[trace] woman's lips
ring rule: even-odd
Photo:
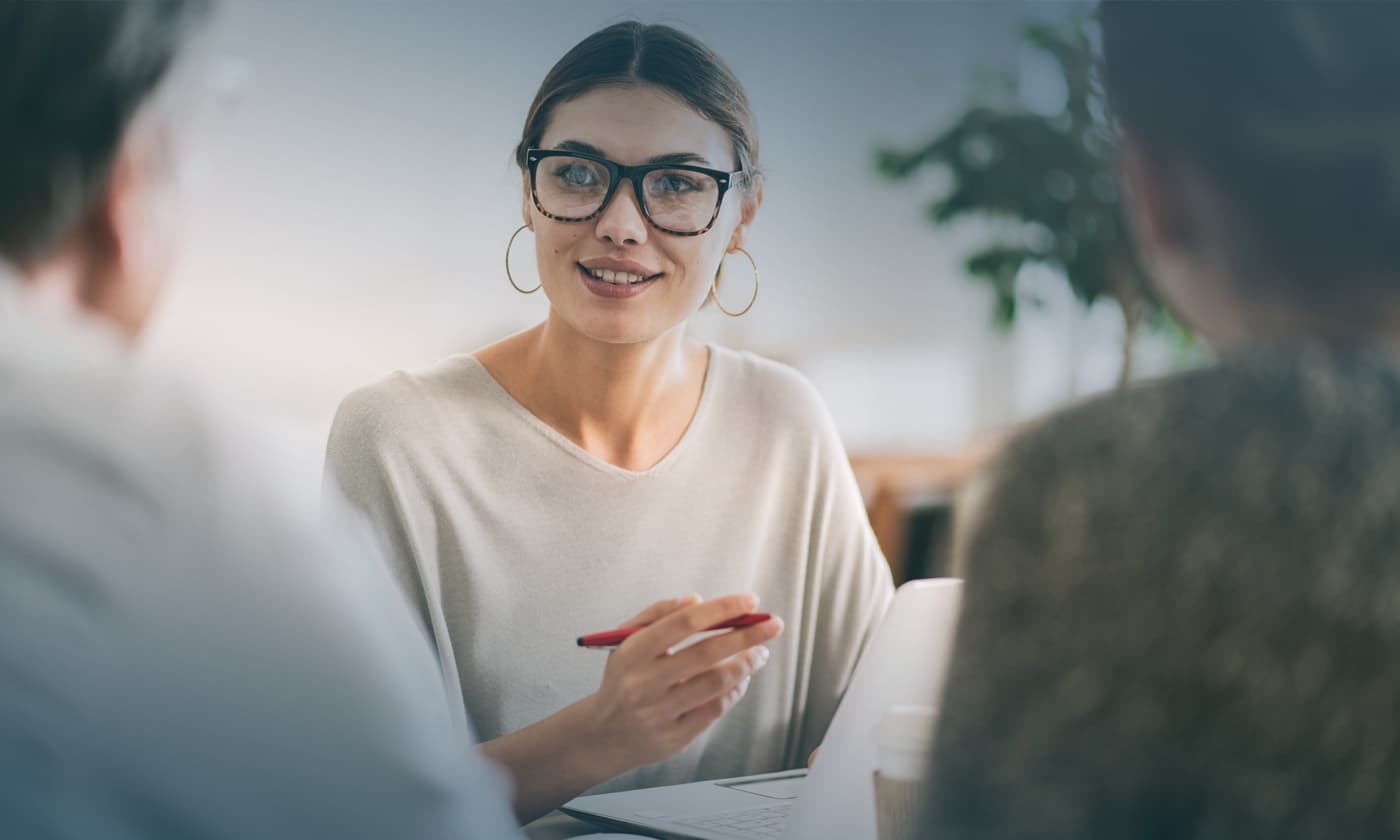
[[[579,263],[577,270],[580,277],[588,290],[598,296],[611,299],[622,299],[634,297],[643,293],[654,285],[662,275],[658,274],[637,282],[627,283],[621,283],[609,282],[594,276],[592,272]]]

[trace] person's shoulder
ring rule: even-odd
[[[0,423],[0,437],[9,450],[24,446],[82,451],[119,459],[124,452],[140,452],[153,442],[158,452],[197,431],[189,423],[197,404],[187,386],[128,351],[109,329],[81,319],[40,316],[30,312],[21,318],[7,319],[0,334]]]
[[[1170,476],[1220,444],[1219,422],[1230,422],[1231,412],[1227,396],[1237,388],[1234,375],[1215,367],[1133,384],[1076,401],[1031,421],[1013,433],[992,464],[991,476],[1003,495],[1011,488],[1031,497],[1064,491],[1063,485],[1103,486],[1156,470],[1159,464],[1175,465],[1164,470]]]
[[[425,368],[397,370],[352,391],[342,400],[336,412],[333,435],[352,437],[362,442],[383,441],[405,431],[410,431],[434,424],[442,412],[453,405],[478,399],[488,391],[488,375],[477,361],[468,355],[453,355]]]
[[[213,411],[194,386],[142,361],[94,331],[55,329],[43,335],[42,351],[23,356],[7,355],[0,363],[0,391],[7,406],[0,418],[0,445],[9,460],[20,459],[38,469],[42,463],[45,482],[83,482],[95,477],[118,483],[132,494],[161,496],[160,490],[183,475],[205,471],[212,461]]]
[[[780,422],[791,428],[823,429],[829,424],[829,413],[825,402],[813,384],[794,367],[749,351],[742,351],[711,344],[712,363],[720,365],[723,373],[733,387],[728,393],[737,405],[761,412],[764,422]]]
[[[1304,349],[1250,352],[1211,366],[1134,385],[1094,397],[1054,413],[1034,425],[1009,448],[1008,456],[1026,458],[1052,456],[1080,460],[1093,455],[1096,461],[1152,460],[1180,464],[1216,462],[1246,439],[1284,449],[1299,442],[1334,436],[1339,442],[1369,427],[1388,436],[1400,418],[1400,369],[1381,356]]]
[[[251,528],[267,535],[295,533],[294,519],[315,520],[316,500],[313,480],[285,474],[291,470],[277,465],[284,448],[264,421],[244,414],[237,404],[216,396],[188,379],[113,348],[104,348],[81,339],[53,345],[66,364],[50,376],[41,363],[16,363],[0,392],[11,406],[0,414],[0,482],[23,530],[39,544],[65,545],[76,563],[108,555],[107,567],[148,554],[157,566],[173,545],[206,544],[212,552],[224,539]]]
[[[1012,520],[1114,516],[1137,517],[1140,509],[1155,508],[1165,519],[1210,505],[1222,510],[1267,503],[1277,488],[1329,499],[1387,483],[1400,468],[1400,374],[1389,360],[1357,354],[1291,350],[1248,353],[1205,368],[1127,387],[1062,409],[1020,431],[1003,449],[985,479],[988,506]]]

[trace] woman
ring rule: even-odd
[[[964,603],[933,760],[927,836],[974,838],[1375,838],[1400,836],[1400,746],[1394,724],[1400,701],[1400,373],[1400,147],[1400,6],[1384,3],[1111,3],[1101,6],[1107,87],[1120,125],[1122,179],[1139,243],[1163,297],[1222,354],[1218,365],[1104,398],[1062,413],[1014,444],[992,476],[967,544]]]
[[[549,315],[532,329],[419,373],[398,373],[345,399],[329,443],[329,470],[386,534],[396,564],[491,755],[515,776],[517,813],[527,820],[590,788],[616,790],[800,766],[822,736],[868,633],[887,605],[892,586],[832,423],[814,390],[794,372],[772,362],[686,338],[686,320],[710,300],[727,255],[748,265],[744,245],[763,196],[755,124],[741,86],[721,60],[699,42],[669,27],[622,23],[594,33],[565,55],[546,77],[529,111],[516,155],[522,174],[523,228],[532,231],[541,286],[518,291],[544,291]],[[650,602],[657,602],[624,624],[652,624],[604,660],[575,646],[574,639]],[[716,637],[672,657],[667,651],[704,626],[758,607],[780,618]],[[742,593],[711,601],[657,598],[691,591]],[[738,298],[746,291],[738,278],[724,284]]]

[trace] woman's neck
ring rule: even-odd
[[[1388,354],[1400,359],[1400,309],[1378,300],[1368,308],[1352,307],[1331,311],[1321,306],[1309,308],[1302,304],[1270,306],[1262,302],[1253,310],[1242,309],[1210,338],[1211,345],[1222,355],[1233,355],[1256,348],[1267,347],[1277,348],[1310,346],[1349,350],[1364,350]]]
[[[693,417],[699,401],[709,361],[707,348],[685,337],[683,326],[652,340],[631,344],[613,344],[589,338],[553,315],[539,326],[480,352],[476,356],[509,393],[544,422],[602,460],[627,469],[644,470],[661,460],[680,440]]]

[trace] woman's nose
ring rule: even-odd
[[[642,211],[631,181],[627,181],[619,185],[608,205],[597,219],[595,230],[598,237],[615,244],[640,244],[646,241],[648,233],[648,224]]]

